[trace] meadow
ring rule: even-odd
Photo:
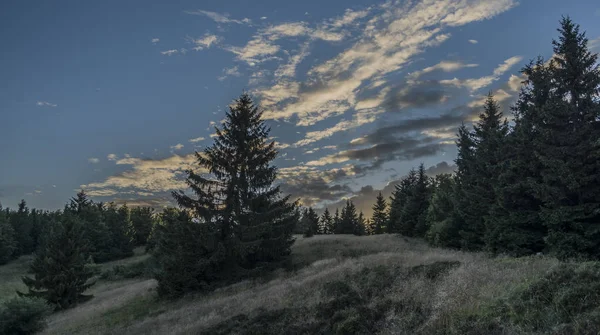
[[[596,334],[598,303],[596,293],[600,279],[600,271],[596,263],[564,263],[552,258],[537,256],[518,258],[499,257],[491,258],[483,254],[433,248],[420,241],[388,234],[362,237],[346,235],[325,235],[306,238],[298,236],[293,248],[291,266],[264,277],[237,283],[206,294],[194,294],[172,301],[158,299],[155,292],[156,282],[147,275],[137,273],[136,278],[121,278],[106,274],[116,267],[129,268],[145,262],[149,256],[137,248],[135,257],[99,265],[97,284],[90,289],[95,298],[74,308],[53,314],[48,319],[44,334],[277,334],[285,332],[290,334],[365,333],[394,334]],[[24,257],[0,268],[2,298],[7,298],[15,288],[23,288],[18,279],[25,273],[30,258]]]

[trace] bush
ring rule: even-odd
[[[43,299],[35,298],[15,298],[5,302],[0,308],[0,334],[10,335],[14,334],[16,335],[33,334],[42,330],[45,326],[45,317],[50,314],[52,307],[46,303]]]
[[[100,278],[106,280],[112,280],[127,279],[143,277],[148,277],[152,276],[155,264],[153,258],[148,258],[148,259],[134,263],[125,265],[116,265],[112,268],[104,271],[100,274]]]

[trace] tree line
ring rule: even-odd
[[[516,103],[512,106],[513,120],[509,123],[490,92],[477,121],[471,128],[461,124],[457,136],[458,155],[455,161],[457,169],[455,174],[444,174],[431,178],[427,176],[423,165],[409,173],[395,188],[387,212],[385,202],[380,194],[373,208],[372,232],[398,233],[406,236],[424,238],[432,245],[516,256],[522,256],[542,252],[563,259],[600,259],[600,71],[597,54],[591,52],[584,32],[567,17],[561,20],[558,39],[553,41],[554,56],[548,61],[540,57],[531,61],[521,71],[525,78]],[[311,227],[318,227],[309,209],[304,216]]]
[[[518,100],[512,108],[514,119],[508,123],[493,96],[489,95],[478,120],[471,128],[461,124],[457,136],[456,173],[428,177],[422,164],[399,182],[388,202],[380,192],[375,202],[371,219],[358,212],[351,200],[332,215],[327,208],[320,217],[313,208],[302,208],[276,187],[277,168],[272,163],[277,156],[274,142],[269,140],[270,130],[262,118],[262,113],[248,94],[243,94],[231,104],[221,127],[215,127],[214,144],[195,154],[198,169],[186,171],[187,190],[171,194],[180,208],[168,208],[154,215],[151,209],[120,207],[92,202],[82,191],[60,212],[29,211],[23,201],[16,211],[0,210],[0,252],[11,257],[37,250],[31,268],[34,277],[24,278],[29,290],[21,295],[44,297],[60,310],[90,298],[83,293],[94,281],[87,265],[91,260],[99,262],[129,256],[136,245],[144,245],[153,255],[159,296],[179,296],[190,291],[207,290],[288,265],[295,232],[310,237],[316,234],[345,234],[366,235],[388,233],[425,239],[434,246],[521,256],[539,252],[549,253],[561,258],[600,258],[600,73],[596,55],[590,52],[585,35],[569,18],[562,18],[559,40],[554,41],[554,56],[548,62],[540,57],[521,69],[525,77]]]

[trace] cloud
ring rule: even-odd
[[[110,161],[116,161],[118,158],[116,154],[111,154],[113,153],[107,155],[107,159]]]
[[[467,41],[472,44],[476,44],[479,42],[477,40],[471,39]]]
[[[196,137],[198,138],[189,139],[189,142],[193,143],[197,143],[201,141],[205,140],[205,137]]]
[[[207,171],[197,170],[195,153],[183,156],[175,155],[165,158],[156,160],[150,159],[143,159],[131,157],[121,159],[116,161],[116,165],[126,166],[130,166],[131,168],[117,175],[110,176],[103,181],[86,184],[80,186],[91,196],[100,196],[105,197],[138,192],[158,193],[188,188],[185,182],[185,171],[189,169],[195,169],[197,173],[204,173]]]
[[[441,148],[439,144],[434,142],[435,138],[425,137],[420,139],[405,137],[390,137],[385,141],[379,142],[369,147],[356,149],[345,150],[335,154],[324,156],[317,160],[310,161],[305,164],[308,166],[321,166],[351,161],[361,161],[370,163],[367,169],[373,169],[380,168],[383,163],[394,160],[410,160],[422,157],[430,156],[436,154]]]
[[[428,2],[410,3],[406,5],[399,5],[395,2],[388,2],[384,5],[371,9],[364,17],[366,21],[358,35],[355,43],[332,58],[310,68],[306,73],[307,79],[302,83],[286,79],[277,81],[270,87],[258,88],[256,94],[262,98],[267,95],[264,106],[268,109],[264,114],[264,118],[289,120],[293,117],[297,117],[296,125],[307,126],[344,113],[355,108],[359,101],[357,94],[366,86],[407,66],[415,56],[429,48],[441,44],[450,37],[445,31],[448,26],[458,26],[490,18],[515,6],[517,1],[502,0],[491,3],[487,1],[470,1],[445,0],[434,3]],[[281,88],[289,88],[287,94],[273,94],[273,91],[281,92]],[[272,55],[280,50],[276,47],[269,51]],[[439,69],[449,69],[447,65]],[[476,86],[483,87],[483,83]]]
[[[218,23],[227,23],[246,24],[250,24],[251,20],[247,18],[245,18],[241,20],[231,19],[228,14],[222,14],[214,12],[203,10],[197,10],[195,11],[185,11],[186,14],[194,15],[205,16],[209,18]]]
[[[159,42],[161,40],[158,38],[152,38],[151,41],[154,45],[155,44]]]
[[[441,80],[440,83],[447,85],[452,85],[452,86],[468,88],[472,92],[488,86],[495,81],[506,72],[515,65],[523,59],[519,56],[513,56],[497,66],[494,70],[492,75],[478,78],[466,79],[459,79],[455,78],[450,80]]]
[[[412,72],[409,76],[411,78],[417,78],[424,74],[431,73],[429,72],[439,71],[450,72],[459,70],[463,68],[470,68],[477,67],[479,64],[464,64],[459,61],[441,61],[441,62],[432,66],[422,69],[424,70]]]
[[[268,17],[264,16],[259,19],[263,20],[266,20],[267,18]]]
[[[224,80],[229,76],[234,76],[238,77],[241,76],[238,66],[235,66],[231,68],[227,68],[223,69],[224,76],[218,77],[219,78],[217,79],[221,81]]]
[[[183,144],[179,143],[173,146],[170,146],[171,149],[176,150],[181,150],[184,146]]]
[[[162,51],[161,54],[164,55],[170,56],[175,54],[179,53],[179,50],[175,49],[171,49],[171,50]]]
[[[42,107],[56,107],[59,105],[55,104],[45,101],[38,101],[36,104],[37,106]]]
[[[212,45],[218,43],[220,39],[218,36],[211,34],[206,33],[203,37],[202,37],[194,39],[194,38],[187,36],[187,41],[195,45],[192,50],[198,51],[210,48],[211,46]]]
[[[94,164],[96,164],[100,162],[101,161],[97,158],[93,158],[95,157],[91,158],[88,158],[88,162]]]

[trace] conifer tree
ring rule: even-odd
[[[311,206],[305,209],[302,217],[303,225],[306,229],[304,233],[304,237],[311,237],[319,233],[319,220],[318,216]]]
[[[152,230],[153,220],[153,209],[149,207],[136,207],[131,209],[130,217],[133,233],[133,240],[135,246],[141,246],[146,244],[148,240],[150,234]]]
[[[457,248],[461,248],[461,239],[459,235],[456,218],[454,193],[455,184],[453,176],[449,174],[440,174],[435,177],[435,188],[432,195],[427,212],[426,217],[429,227],[425,237],[429,244],[438,247]]]
[[[327,208],[325,208],[320,220],[321,233],[324,234],[333,234],[335,226],[334,225],[334,219]]]
[[[540,171],[541,167],[534,150],[534,143],[539,136],[539,116],[550,95],[552,82],[549,70],[543,58],[531,62],[521,70],[527,78],[520,92],[518,101],[512,109],[515,117],[515,124],[511,133],[507,136],[505,149],[503,152],[504,162],[501,166],[495,191],[497,200],[496,204],[492,206],[488,220],[488,233],[486,237],[486,248],[493,253],[503,253],[515,256],[521,256],[543,251],[545,247],[544,238],[547,234],[547,230],[543,223],[539,214],[542,203],[535,195],[535,185],[542,183]]]
[[[487,98],[482,112],[479,116],[479,120],[474,126],[473,137],[476,145],[474,165],[475,181],[473,188],[467,195],[471,201],[470,207],[471,215],[477,219],[470,221],[468,226],[465,226],[465,231],[469,231],[472,235],[477,234],[483,237],[483,243],[489,244],[487,240],[493,239],[495,229],[494,220],[490,218],[490,210],[497,202],[495,190],[498,185],[498,177],[501,172],[501,168],[505,161],[503,157],[508,129],[507,121],[502,120],[502,113],[499,106],[490,92]]]
[[[341,223],[341,216],[338,208],[337,207],[333,218],[333,228],[332,233],[337,234],[339,234]]]
[[[548,228],[548,236],[546,242],[551,252],[561,258],[580,257],[600,258],[600,143],[598,139],[600,135],[600,69],[598,63],[598,55],[590,52],[585,34],[568,18],[562,18],[559,39],[553,41],[555,57],[551,61],[550,72],[552,77],[553,89],[547,103],[541,110],[539,126],[540,132],[536,142],[536,152],[542,166],[541,171],[543,182],[536,186],[537,197],[543,202],[541,216]]]
[[[262,118],[262,113],[254,103],[248,94],[243,94],[229,107],[222,129],[215,127],[216,135],[213,145],[196,154],[198,165],[208,171],[208,175],[202,175],[188,170],[187,183],[196,197],[193,198],[182,192],[172,193],[176,200],[181,207],[191,210],[204,221],[217,223],[221,238],[230,253],[227,260],[244,269],[252,269],[285,260],[290,253],[293,240],[292,234],[296,220],[294,210],[296,203],[289,203],[289,196],[282,196],[279,186],[272,186],[277,174],[277,168],[270,163],[277,157],[274,141],[269,142],[269,129]]]
[[[80,220],[85,232],[84,235],[88,242],[89,252],[94,262],[100,263],[115,259],[111,256],[111,250],[112,246],[110,232],[103,219],[104,204],[100,203],[96,204],[90,200],[84,190],[80,190],[75,197],[71,198],[70,202],[65,208],[65,213],[69,213],[74,215]]]
[[[13,229],[8,220],[8,217],[0,204],[0,266],[7,263],[14,258],[14,254],[17,248],[17,243],[15,239],[15,233]]]
[[[368,230],[367,223],[364,216],[363,212],[361,211],[358,216],[358,220],[357,220],[353,234],[359,236],[365,235],[369,235]]]
[[[105,210],[103,212],[103,219],[109,233],[111,246],[109,252],[109,259],[119,259],[133,255],[133,241],[131,235],[131,226],[130,213],[128,208],[125,203],[120,207],[118,209],[114,203],[109,203]]]
[[[455,181],[456,181],[454,196],[456,204],[456,226],[459,231],[461,242],[461,248],[469,250],[479,250],[483,248],[483,235],[484,229],[483,224],[476,226],[477,223],[482,223],[482,218],[477,216],[473,211],[471,202],[473,199],[471,195],[475,186],[475,143],[471,133],[463,123],[458,130],[458,137],[456,142],[458,149],[457,157],[455,161],[457,168]]]
[[[359,227],[358,217],[355,206],[350,200],[346,200],[346,204],[342,210],[339,225],[337,228],[337,234],[355,234],[359,232],[358,225]]]
[[[27,293],[17,292],[23,296],[44,298],[58,310],[68,308],[93,297],[83,293],[93,284],[90,280],[94,274],[86,267],[87,253],[87,244],[84,238],[84,230],[78,218],[68,212],[61,216],[60,221],[53,222],[48,231],[49,235],[36,254],[31,266],[30,270],[34,277],[23,277],[23,282],[29,288]]]
[[[381,234],[387,231],[387,223],[388,219],[387,212],[387,205],[385,200],[381,192],[379,192],[375,203],[372,208],[373,212],[371,223],[371,229],[374,234]]]
[[[17,211],[11,213],[10,219],[10,223],[12,226],[15,233],[15,237],[17,244],[16,256],[20,255],[29,254],[34,251],[34,245],[33,240],[31,235],[32,225],[30,219],[29,209],[26,204],[25,200],[21,200],[18,206]]]
[[[221,239],[219,228],[216,224],[208,222],[194,222],[187,211],[183,211],[173,208],[167,208],[160,214],[161,224],[155,226],[153,237],[156,241],[156,245],[153,250],[153,254],[156,258],[158,266],[155,276],[158,282],[157,290],[160,296],[176,297],[188,292],[198,290],[206,290],[225,283],[227,279],[224,272],[226,253],[225,247]]]
[[[392,194],[390,201],[390,208],[388,224],[388,233],[400,233],[408,235],[412,234],[412,229],[407,230],[403,230],[403,221],[404,219],[403,214],[404,208],[413,190],[417,177],[416,170],[411,169],[408,175],[401,180],[399,184],[395,186],[395,190]]]
[[[426,174],[424,165],[422,162],[418,169],[416,180],[411,193],[402,211],[401,231],[404,235],[409,236],[424,237],[429,227],[426,220],[426,212],[429,206],[430,194],[430,179]]]

